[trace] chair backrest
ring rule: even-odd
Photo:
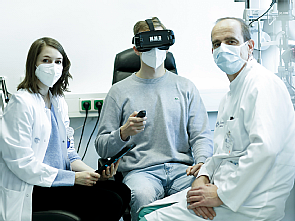
[[[139,71],[140,67],[140,60],[139,56],[135,54],[134,50],[131,48],[117,54],[115,58],[113,75],[113,79],[112,84],[114,84],[119,81],[129,76],[133,73]],[[177,74],[177,71],[174,57],[172,53],[168,51],[164,64],[165,68],[170,71],[176,74]]]

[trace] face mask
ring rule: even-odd
[[[52,63],[48,64],[41,64],[36,68],[35,73],[35,74],[41,82],[45,85],[49,87],[51,87],[58,81],[62,74],[63,66]]]
[[[149,66],[156,69],[157,68],[163,63],[166,58],[166,50],[159,50],[158,48],[154,48],[149,51],[145,52],[142,52],[141,58],[144,63]]]
[[[222,42],[219,48],[214,49],[213,54],[214,60],[218,67],[224,72],[229,75],[232,75],[236,73],[242,68],[246,61],[240,57],[240,51],[241,47],[245,45],[248,42],[246,42],[239,46],[228,45],[223,43]]]

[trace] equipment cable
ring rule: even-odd
[[[265,12],[260,16],[249,23],[249,25],[250,27],[252,23],[259,20],[261,18],[266,14],[269,12],[269,11],[273,6],[276,2],[276,0],[273,0],[270,6],[266,12]]]
[[[86,114],[83,125],[80,139],[77,150],[77,154],[79,151],[80,147],[84,131],[87,118],[88,114],[88,110],[90,106],[89,102],[84,102],[83,105],[84,109],[85,107]]]
[[[86,155],[88,148],[89,144],[94,133],[98,124],[100,116],[102,105],[102,103],[100,102],[96,102],[95,105],[97,107],[98,113],[97,121],[96,122],[93,130],[90,136],[86,146],[85,149],[84,156],[83,154],[82,161]]]

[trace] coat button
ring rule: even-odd
[[[29,194],[26,194],[26,197],[29,197]]]

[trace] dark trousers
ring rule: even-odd
[[[91,187],[79,185],[60,187],[44,187],[34,186],[32,203],[33,205],[33,212],[52,210],[61,210],[70,212],[76,215],[82,219],[82,221],[95,220],[99,220],[118,221],[123,214],[129,204],[131,196],[131,191],[125,184],[114,181],[99,181],[97,184]]]

